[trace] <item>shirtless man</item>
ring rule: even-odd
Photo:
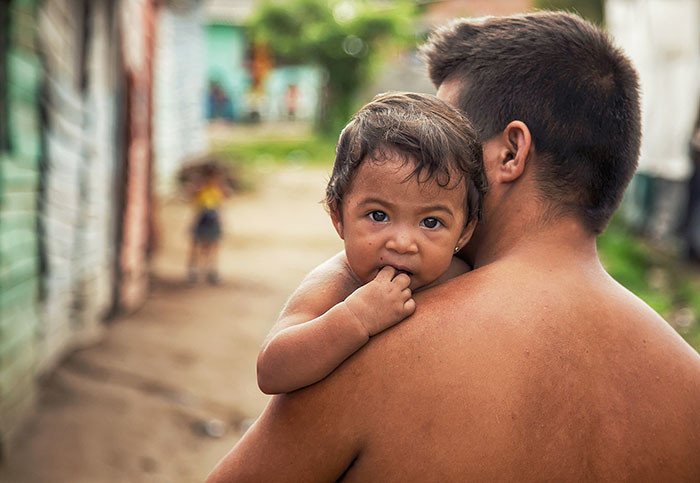
[[[597,256],[596,239],[617,206],[637,163],[640,132],[637,76],[627,59],[594,27],[569,14],[545,13],[468,22],[462,19],[433,35],[424,51],[439,96],[467,112],[482,138],[489,190],[484,200],[484,218],[467,248],[473,271],[415,295],[415,315],[378,335],[326,379],[303,390],[273,398],[258,421],[210,475],[210,482],[243,481],[444,481],[620,481],[700,481],[700,357],[659,315],[606,274]],[[329,275],[314,274],[320,288],[334,277]]]

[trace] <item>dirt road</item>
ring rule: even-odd
[[[257,174],[262,181],[255,192],[233,198],[224,209],[225,236],[220,259],[222,283],[214,287],[202,283],[190,288],[184,283],[189,207],[182,201],[162,201],[159,211],[160,247],[153,264],[155,278],[153,291],[146,305],[136,313],[112,322],[103,341],[98,345],[73,354],[45,381],[37,413],[0,469],[0,482],[200,482],[266,405],[267,397],[258,391],[255,380],[255,359],[259,345],[287,296],[309,269],[341,248],[341,244],[319,202],[328,170],[283,168]],[[207,434],[203,422],[212,421],[209,433],[224,432],[220,439]]]

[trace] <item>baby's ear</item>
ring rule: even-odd
[[[333,206],[329,206],[329,211],[333,225],[340,238],[344,240],[343,230],[342,215],[340,208],[337,203]]]

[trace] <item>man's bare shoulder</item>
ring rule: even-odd
[[[287,482],[305,481],[312,482],[336,481],[351,466],[364,446],[367,428],[358,412],[366,395],[358,391],[352,381],[360,379],[361,375],[350,371],[339,377],[331,376],[318,383],[288,394],[274,396],[258,419],[229,453],[219,463],[209,476],[206,482],[213,483],[274,481]]]
[[[455,472],[481,478],[509,476],[502,473],[489,474],[487,469],[510,468],[514,479],[550,475],[553,479],[581,476],[585,464],[593,465],[593,473],[603,477],[623,476],[614,461],[627,461],[640,468],[636,476],[664,474],[670,464],[678,476],[700,475],[700,463],[690,464],[692,452],[700,450],[700,357],[656,313],[605,274],[547,277],[535,270],[515,278],[509,275],[520,267],[506,265],[480,268],[416,295],[417,311],[412,317],[376,337],[333,375],[335,385],[344,386],[344,379],[365,397],[353,411],[362,415],[365,436],[375,453],[363,452],[352,469],[359,478],[386,464],[394,470],[401,464],[406,477],[419,475],[426,460]],[[454,454],[448,463],[440,453],[457,447],[471,456],[467,460]],[[665,463],[646,465],[651,452]],[[419,437],[426,445],[401,444]],[[483,446],[484,435],[489,435],[490,445]]]
[[[419,460],[397,464],[401,458],[399,451],[407,444],[405,429],[424,429],[428,398],[435,397],[434,384],[426,384],[427,369],[436,367],[433,360],[420,364],[420,354],[432,352],[425,345],[418,352],[419,335],[413,326],[400,330],[389,329],[374,339],[321,382],[292,393],[274,397],[260,418],[233,450],[220,464],[211,477],[211,481],[252,481],[265,479],[266,475],[280,481],[324,481],[333,480],[344,474],[351,480],[353,476],[381,479],[382,471],[390,471],[393,479],[399,478],[402,470],[407,476],[420,474]],[[332,269],[342,266],[342,257],[329,263]],[[391,456],[385,464],[375,460],[382,455]],[[371,444],[375,450],[366,451]],[[394,436],[402,441],[391,441]]]
[[[372,378],[413,380],[419,381],[425,371],[427,385],[463,385],[465,389],[482,383],[481,377],[502,383],[504,388],[511,387],[509,377],[528,378],[530,384],[534,378],[551,381],[574,374],[591,379],[606,373],[620,377],[634,376],[639,384],[657,378],[678,382],[684,381],[698,396],[697,403],[700,411],[700,356],[655,312],[604,272],[591,275],[560,276],[512,266],[495,264],[465,274],[416,294],[417,310],[411,317],[375,337],[337,372],[336,378],[348,374],[364,374],[355,384],[375,384]],[[456,372],[467,375],[458,382],[452,380]],[[648,371],[636,371],[629,368],[645,366]]]
[[[468,273],[416,295],[417,309],[413,316],[377,336],[323,381],[303,390],[275,399],[236,456],[244,459],[245,449],[262,444],[270,445],[268,453],[306,464],[303,454],[318,454],[303,470],[336,477],[343,473],[348,481],[374,479],[403,481],[438,476],[443,480],[536,479],[571,480],[586,475],[593,479],[657,479],[662,476],[690,480],[700,476],[700,463],[695,456],[700,449],[700,358],[648,307],[609,278],[601,275],[568,277],[568,271],[546,277],[535,269],[528,272],[517,266],[495,264]]]

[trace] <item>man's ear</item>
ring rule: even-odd
[[[528,127],[524,122],[515,120],[509,123],[503,131],[501,137],[502,144],[501,161],[497,169],[497,176],[501,182],[512,182],[519,178],[523,173],[532,147],[532,137]]]
[[[336,205],[336,206],[329,208],[330,216],[334,227],[340,238],[344,240],[343,230],[342,215],[340,207]]]
[[[467,244],[471,238],[478,222],[477,218],[473,218],[464,228],[457,242],[456,248],[455,252],[457,252],[463,248]]]

